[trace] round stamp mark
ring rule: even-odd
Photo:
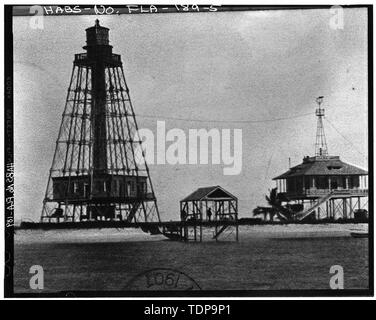
[[[181,291],[197,290],[201,290],[201,289],[197,282],[189,276],[182,272],[173,269],[167,268],[154,268],[141,273],[132,278],[128,283],[125,289],[127,290],[158,291],[172,291],[176,290]]]

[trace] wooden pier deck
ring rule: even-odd
[[[161,228],[172,229],[187,226],[201,225],[205,227],[211,227],[229,225],[236,225],[234,221],[176,221],[152,222],[131,222],[114,220],[112,221],[91,221],[69,222],[29,222],[23,221],[19,226],[15,226],[14,229],[35,230],[74,229],[91,229],[114,228],[140,228],[144,229],[157,228]],[[301,221],[282,222],[280,221],[264,221],[258,218],[242,218],[237,221],[238,225],[269,225],[292,224],[307,224],[340,223],[366,223],[369,221],[358,221],[354,219],[333,220],[325,219],[314,221],[305,222]]]

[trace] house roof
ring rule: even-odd
[[[236,200],[237,198],[227,191],[221,187],[219,186],[211,186],[209,187],[203,187],[199,188],[183,199],[182,202],[189,201],[197,201],[206,199],[208,200],[223,199],[225,198],[232,199]]]
[[[306,156],[308,157],[303,158],[303,162],[296,166],[291,168],[286,172],[272,179],[274,180],[283,179],[290,177],[301,176],[329,175],[366,175],[369,173],[362,169],[352,165],[346,163],[340,160],[339,156],[321,157],[310,157]]]

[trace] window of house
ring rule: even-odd
[[[73,192],[74,194],[78,193],[79,187],[78,182],[73,182]]]
[[[141,194],[145,194],[146,192],[146,183],[143,181],[142,180],[139,184],[139,193]]]
[[[90,184],[86,183],[84,185],[84,197],[88,197],[89,195],[90,190],[89,189],[89,185]]]
[[[111,186],[110,181],[103,181],[103,191],[106,192],[111,192]]]
[[[329,187],[329,180],[327,176],[318,176],[320,177],[316,177],[316,185],[317,189],[328,189]]]
[[[293,179],[291,178],[289,179],[287,179],[287,188],[288,192],[296,191],[295,190],[295,184]]]
[[[359,188],[360,185],[359,180],[359,176],[352,176],[350,180],[351,182],[351,188]]]
[[[145,182],[142,183],[143,188],[142,189],[144,194],[148,193],[147,192],[147,183]]]
[[[303,178],[301,177],[297,177],[296,180],[296,188],[297,190],[295,191],[301,192],[303,188]]]
[[[304,180],[305,184],[305,189],[310,189],[312,183],[312,179],[313,178],[309,177],[306,176]]]
[[[337,177],[331,177],[331,189],[338,189],[338,181]]]

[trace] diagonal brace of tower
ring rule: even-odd
[[[84,53],[76,54],[64,110],[46,190],[41,217],[42,222],[76,221],[89,220],[124,220],[130,222],[159,222],[160,218],[155,195],[138,130],[136,119],[125,78],[120,55],[112,54],[112,47],[109,43],[109,29],[99,25],[97,19],[95,26],[86,29],[87,40]]]

